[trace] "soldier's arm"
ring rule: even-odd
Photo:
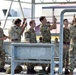
[[[10,39],[10,37],[5,35],[4,33],[3,36]]]
[[[75,22],[76,20],[75,15],[74,13],[73,18],[71,25],[73,25]]]
[[[50,30],[55,29],[57,28],[56,24],[57,20],[54,15],[53,19],[53,23],[50,27]]]
[[[6,40],[8,38],[4,37],[1,37],[0,40]]]
[[[10,40],[10,37],[5,35],[4,33],[2,38],[1,36],[0,39],[1,40],[6,40],[8,37]]]
[[[24,31],[26,26],[27,26],[26,19],[27,18],[24,18],[21,28],[22,30],[20,34],[21,35],[22,35]]]
[[[73,20],[75,20],[75,13],[73,16]]]

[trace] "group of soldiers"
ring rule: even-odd
[[[64,25],[63,32],[63,67],[65,67],[65,74],[68,75],[73,75],[73,71],[75,67],[76,69],[76,62],[75,64],[76,60],[76,50],[75,52],[76,48],[76,44],[75,46],[76,40],[76,19],[75,14],[74,14],[72,22],[70,25],[70,28],[69,25],[68,19],[64,19],[63,21]],[[69,71],[70,69],[70,73]]]
[[[23,34],[24,30],[27,25],[26,20],[26,18],[24,18],[22,25],[21,22],[21,18],[20,20],[19,18],[15,20],[13,24],[9,30],[9,36],[4,35],[3,30],[1,27],[0,32],[2,35],[0,35],[0,45],[1,45],[0,49],[1,47],[0,52],[0,72],[6,72],[8,74],[12,72],[10,72],[11,70],[11,65],[8,69],[7,67],[7,70],[4,69],[5,61],[5,54],[3,49],[2,51],[3,47],[3,40],[7,40],[5,39],[8,38],[12,41],[11,42],[17,43],[15,42],[21,42],[21,35]],[[45,16],[41,16],[39,20],[40,20],[41,24],[40,27],[41,25],[40,29],[42,36],[42,43],[51,43],[51,37],[50,30],[57,28],[56,27],[56,21],[57,21],[54,15],[53,20],[54,20],[53,25],[50,25],[49,21],[48,23],[46,17]],[[36,25],[36,24],[35,20],[31,20],[29,23],[30,27],[24,34],[25,35],[25,39],[27,43],[37,43],[36,34],[36,33],[34,29]],[[27,65],[27,74],[33,74],[37,72],[34,70],[34,68],[35,64],[30,64],[32,63],[28,64]],[[20,65],[16,65],[18,66],[16,67],[14,72],[16,73],[20,73],[22,71],[22,67]],[[40,64],[42,65],[42,68],[45,72],[46,70],[46,65],[44,64]],[[48,68],[50,69],[49,66]],[[47,73],[46,71],[45,73]],[[50,73],[50,70],[49,71]]]
[[[64,25],[63,32],[63,62],[64,60],[63,65],[64,68],[65,66],[65,74],[69,74],[69,73],[68,69],[70,69],[70,75],[74,75],[72,74],[76,64],[75,65],[76,57],[75,52],[76,52],[75,50],[76,46],[75,48],[76,34],[75,32],[76,28],[76,20],[75,15],[71,26],[69,29],[68,26],[69,24],[67,19],[64,19],[63,21]],[[3,33],[3,29],[1,27],[0,30],[0,72],[6,72],[8,74],[12,72],[10,72],[11,70],[11,65],[8,69],[7,67],[7,70],[4,69],[5,61],[5,53],[3,49],[3,40],[6,40],[8,37],[11,41],[12,42],[21,42],[21,35],[22,35],[24,31],[26,26],[27,26],[26,19],[25,17],[22,24],[21,25],[21,20],[19,18],[15,20],[14,23],[9,30],[9,36],[7,36]],[[57,28],[56,21],[57,23],[57,20],[55,16],[53,16],[53,22],[51,26],[50,23],[51,22],[48,22],[45,16],[41,16],[39,19],[40,23],[41,21],[40,28],[41,35],[42,37],[40,38],[40,42],[45,43],[51,43],[51,35],[50,31]],[[32,20],[29,22],[30,28],[24,33],[25,37],[24,35],[26,43],[37,43],[36,34],[36,33],[34,29],[36,25],[36,24],[35,20]],[[29,63],[31,64],[27,64],[27,74],[34,74],[37,72],[34,70],[34,66],[38,64],[33,64]],[[42,70],[46,72],[44,73],[50,73],[50,67],[48,63],[48,65],[46,64],[41,64],[42,66]],[[14,72],[17,73],[19,73],[23,70],[21,66],[20,65],[16,65],[18,66],[16,67]],[[70,40],[72,40],[72,49],[73,50],[69,51],[70,46]],[[69,53],[70,51],[70,68],[69,68],[68,67],[69,63],[68,65],[69,61]],[[48,66],[47,70],[46,71],[46,66]],[[0,24],[1,26],[1,22]]]

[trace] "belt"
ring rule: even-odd
[[[12,39],[12,41],[18,41],[18,39]]]
[[[70,42],[63,42],[63,44],[68,44],[69,46]]]

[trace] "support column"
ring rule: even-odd
[[[24,14],[21,4],[20,0],[18,0],[19,2],[20,9],[22,13],[23,19],[25,17]]]
[[[31,5],[31,19],[35,19],[35,0],[30,1],[32,2]]]

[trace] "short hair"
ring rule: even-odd
[[[29,22],[29,26],[30,25],[34,22],[36,21],[34,20],[32,20]]]
[[[63,22],[65,21],[69,21],[66,19],[64,19]]]
[[[20,20],[19,18],[15,20],[14,23],[15,25],[21,22],[21,18]]]
[[[41,21],[46,17],[44,16],[42,16],[38,19]]]

